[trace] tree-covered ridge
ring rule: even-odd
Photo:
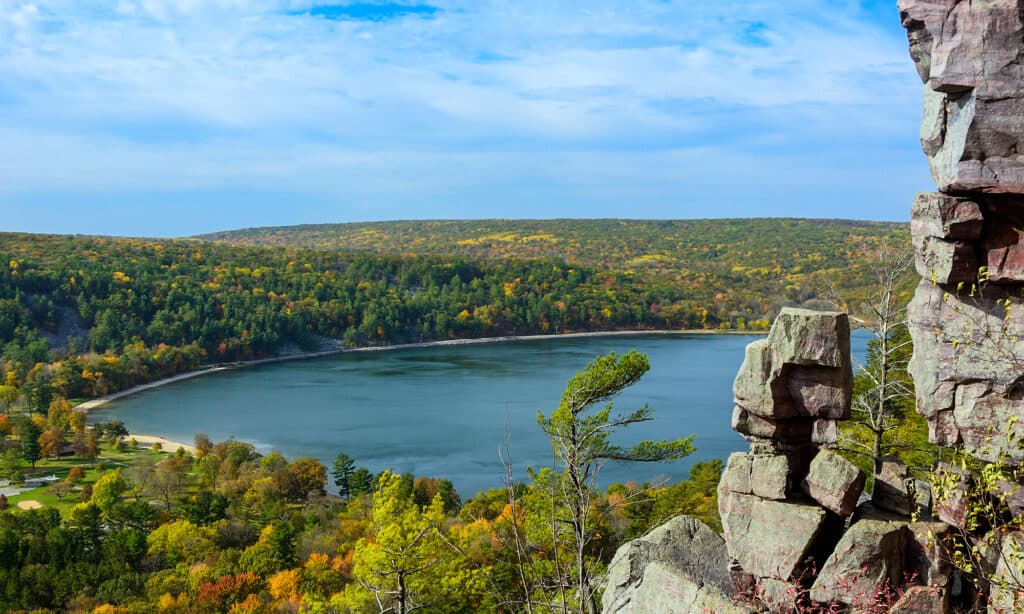
[[[198,238],[239,244],[290,246],[321,250],[345,249],[381,253],[457,255],[487,259],[512,258],[560,258],[571,264],[609,270],[638,273],[646,277],[652,273],[688,276],[708,274],[732,281],[812,273],[838,275],[860,282],[860,270],[884,240],[899,248],[910,246],[907,224],[859,221],[779,218],[748,219],[642,220],[608,219],[508,220],[433,220],[307,225],[256,228],[212,233]]]
[[[270,356],[288,348],[315,349],[331,338],[353,346],[483,336],[660,326],[648,304],[682,298],[642,293],[627,280],[549,260],[479,263],[456,257],[414,257],[237,246],[188,240],[121,239],[17,234],[1,234],[0,247],[0,342],[3,376],[18,387],[39,376],[64,397],[100,395],[128,384],[195,367],[200,363]],[[49,341],[69,320],[77,320],[85,332],[55,353]],[[41,370],[35,365],[53,363]]]
[[[764,328],[781,307],[817,298],[826,283],[837,285],[854,297],[873,280],[872,252],[881,242],[905,242],[905,226],[879,223],[791,220],[711,220],[683,221],[556,220],[526,221],[407,222],[311,227],[312,237],[341,232],[365,238],[343,251],[306,238],[304,228],[245,230],[239,239],[317,243],[315,247],[246,245],[220,241],[117,238],[0,233],[0,375],[16,400],[42,408],[54,394],[68,398],[99,395],[209,363],[266,357],[289,351],[493,336],[636,329]]]
[[[514,258],[559,258],[572,265],[626,275],[639,282],[644,289],[664,289],[708,309],[715,324],[724,321],[736,327],[737,318],[759,313],[773,315],[781,305],[797,304],[817,296],[818,287],[832,283],[856,297],[875,281],[873,259],[883,242],[898,250],[909,250],[909,232],[907,224],[842,220],[760,218],[750,219],[652,220],[586,219],[534,220],[439,220],[310,225],[259,228],[213,233],[199,238],[237,244],[290,246],[321,250],[343,249],[385,254],[417,254],[454,255],[492,260]]]

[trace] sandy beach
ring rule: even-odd
[[[155,443],[160,443],[163,451],[174,453],[181,447],[189,454],[195,455],[197,451],[195,447],[191,445],[171,440],[160,436],[139,434],[130,434],[127,439],[134,439],[138,444],[140,448],[147,448],[151,446]]]

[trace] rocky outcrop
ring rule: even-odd
[[[929,420],[931,441],[948,446],[959,444],[979,460],[1013,465],[1024,461],[1024,310],[1024,68],[1024,0],[899,0],[900,18],[907,31],[911,56],[925,85],[921,143],[940,193],[918,194],[911,210],[911,230],[916,269],[922,279],[908,308],[908,324],[915,346],[909,369],[915,384],[918,411]],[[1006,542],[999,521],[982,522],[971,513],[983,497],[997,515],[1012,518],[1024,510],[1024,501],[1017,501],[1021,485],[1004,482],[977,488],[966,471],[946,465],[938,468],[934,503],[918,497],[922,489],[909,481],[903,468],[889,463],[876,481],[874,505],[891,511],[926,510],[930,502],[943,525],[909,528],[910,568],[934,588],[908,592],[893,611],[946,604],[957,589],[943,583],[950,573],[938,550],[950,551],[953,528],[961,541],[971,546],[980,591],[991,578],[989,611],[1017,611],[1014,591],[1000,591],[998,564]],[[1024,573],[1023,558],[1004,568],[1004,573]],[[1020,577],[1010,583],[1019,593]]]
[[[810,464],[807,476],[803,482],[804,491],[813,499],[825,508],[842,517],[852,514],[863,490],[866,478],[864,474],[847,460],[835,452],[823,449],[819,451]]]
[[[941,522],[911,522],[912,513],[928,513],[931,506],[927,486],[910,478],[904,465],[888,460],[876,480],[874,502],[862,500],[866,475],[845,458],[831,449],[837,422],[848,417],[851,394],[849,330],[845,313],[786,310],[779,316],[766,339],[750,343],[735,383],[733,425],[750,443],[750,452],[731,454],[717,492],[731,574],[746,603],[757,603],[772,612],[804,611],[812,601],[875,612],[906,589],[907,579],[921,587],[903,600],[898,611],[909,612],[925,604],[946,606],[951,570],[947,560],[953,528]],[[969,233],[970,209],[957,204],[931,203],[944,216],[939,222],[956,233]],[[833,435],[822,438],[817,428],[826,424]]]
[[[852,525],[839,542],[834,551],[825,561],[818,573],[810,593],[811,600],[826,603],[841,603],[851,606],[863,608],[874,602],[878,594],[900,585],[903,579],[903,561],[905,524],[873,520],[863,520]]]
[[[679,515],[645,536],[627,543],[618,550],[608,568],[606,588],[602,599],[603,613],[612,614],[659,612],[677,614],[704,614],[709,612],[742,613],[750,610],[733,602],[734,589],[728,575],[728,559],[725,543],[719,535],[695,518]]]
[[[945,445],[963,444],[975,457],[990,461],[1005,455],[1024,460],[1024,423],[1013,424],[1012,416],[1024,416],[1024,83],[1024,4],[1019,0],[964,1],[960,0],[899,0],[900,17],[908,35],[911,57],[925,86],[921,141],[940,193],[919,194],[912,207],[911,228],[917,270],[923,279],[907,312],[916,352],[909,368],[915,382],[919,411],[930,420],[932,441]]]
[[[734,385],[733,427],[749,441],[750,452],[732,454],[718,486],[719,504],[728,554],[733,564],[735,578],[773,610],[786,610],[801,591],[799,583],[814,559],[828,553],[837,540],[843,524],[840,515],[849,515],[864,485],[864,475],[844,458],[820,446],[835,443],[836,422],[849,416],[852,382],[847,315],[841,313],[783,309],[766,338],[750,344]]]
[[[944,445],[963,444],[976,457],[990,461],[1001,455],[1023,458],[1024,451],[1019,444],[1024,438],[1024,423],[1015,423],[1011,416],[1024,416],[1024,285],[1023,281],[1024,264],[1009,264],[1006,255],[992,255],[981,250],[982,243],[993,247],[989,229],[1024,233],[1024,224],[1006,227],[1007,222],[995,217],[985,208],[985,224],[979,238],[970,244],[983,268],[975,268],[967,280],[957,278],[957,283],[944,283],[945,273],[936,278],[925,261],[929,256],[917,251],[918,270],[925,276],[908,308],[908,321],[916,349],[908,368],[915,381],[918,411],[929,419],[932,441]],[[958,264],[940,270],[961,269]],[[1010,250],[1003,240],[1002,252]]]
[[[945,445],[963,444],[976,458],[991,461],[1003,455],[1024,460],[1024,424],[1013,422],[1013,416],[1024,416],[1024,83],[1024,4],[1019,0],[964,1],[960,0],[899,0],[900,19],[907,30],[911,57],[925,86],[921,142],[940,193],[918,195],[912,207],[911,228],[917,271],[923,278],[907,313],[916,351],[909,369],[915,381],[919,411],[930,420],[932,441]]]
[[[982,2],[955,0],[900,0],[898,4],[903,25],[907,29],[911,56],[924,85],[924,115],[921,130],[921,142],[929,161],[933,177],[942,192],[1024,193],[1024,64],[1020,59],[1024,27],[1018,0],[989,0]]]

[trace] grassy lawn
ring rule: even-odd
[[[42,459],[36,463],[36,469],[26,468],[25,472],[27,476],[36,477],[54,475],[62,479],[66,477],[70,469],[75,466],[82,466],[85,471],[84,480],[75,486],[79,488],[86,483],[94,484],[102,474],[96,469],[96,464],[104,465],[107,471],[119,468],[123,469],[148,458],[165,458],[169,453],[154,451],[147,447],[117,452],[113,446],[102,445],[100,456],[94,465],[90,460],[74,457],[69,457],[54,459]],[[68,514],[73,506],[81,501],[78,492],[69,493],[61,501],[47,491],[50,486],[43,486],[8,498],[9,505],[13,507],[22,501],[37,501],[44,506],[51,506],[56,508],[64,515]]]

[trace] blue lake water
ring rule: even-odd
[[[132,432],[161,435],[190,443],[195,432],[204,432],[217,442],[230,437],[254,443],[262,453],[276,449],[289,458],[313,455],[328,465],[340,449],[375,472],[385,469],[451,479],[463,497],[502,484],[504,471],[498,454],[506,434],[517,479],[527,480],[525,467],[551,465],[551,444],[535,423],[538,410],[548,413],[556,406],[567,379],[598,355],[635,349],[647,354],[652,367],[642,380],[615,399],[615,408],[624,414],[645,403],[655,410],[653,421],[628,427],[615,441],[627,445],[643,439],[677,438],[695,434],[697,453],[675,464],[606,464],[599,482],[684,478],[693,462],[724,457],[745,447],[745,441],[730,429],[732,382],[743,358],[744,347],[757,337],[742,335],[661,335],[569,338],[349,353],[327,358],[272,364],[223,372],[187,380],[114,402],[93,413],[90,420],[122,419]],[[869,335],[859,330],[853,336],[854,356],[862,361]]]

